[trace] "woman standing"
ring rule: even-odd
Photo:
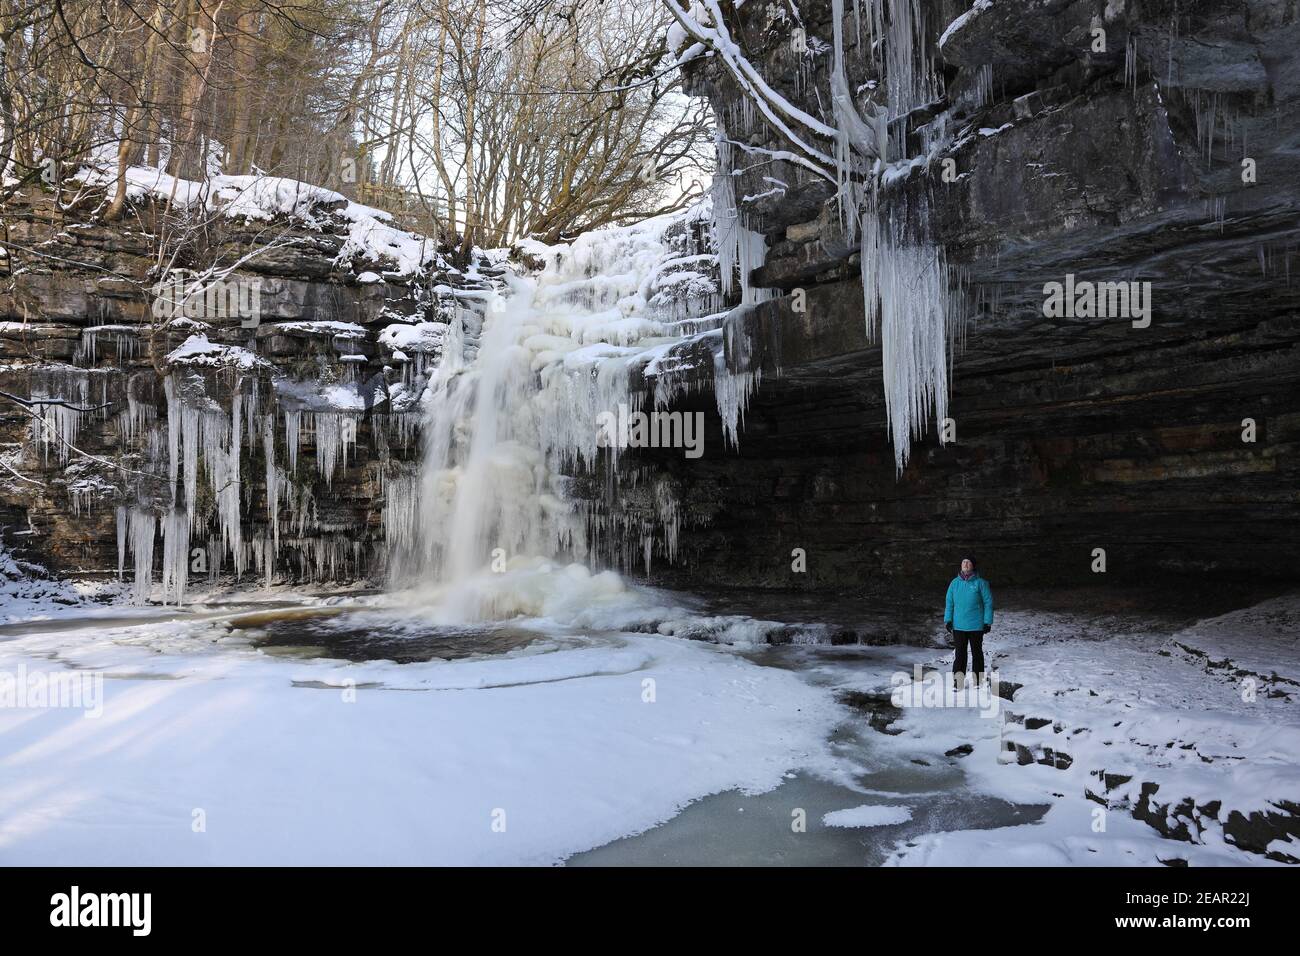
[[[973,558],[965,557],[961,560],[959,574],[951,582],[947,591],[945,605],[945,628],[953,635],[956,647],[954,670],[954,689],[963,687],[967,664],[967,648],[969,644],[977,683],[984,681],[983,635],[990,631],[993,618],[993,601],[989,583],[979,575]]]

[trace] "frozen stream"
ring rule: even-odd
[[[773,625],[682,609],[670,596],[600,581],[607,594],[593,595],[593,579],[572,568],[551,571],[583,592],[587,619],[569,624],[537,617],[469,625],[432,624],[427,613],[380,596],[268,603],[230,601],[151,619],[69,616],[8,633],[0,644],[0,670],[102,675],[102,713],[92,717],[74,708],[0,712],[0,863],[557,863],[579,852],[573,863],[730,862],[871,864],[880,862],[896,840],[916,831],[1021,823],[1036,813],[966,791],[955,758],[915,763],[878,749],[863,711],[836,702],[837,684],[881,683],[904,662],[885,648],[753,647],[742,640]],[[913,806],[911,822],[865,829],[823,826],[822,814],[872,804]],[[685,629],[689,625],[743,642],[724,646],[643,631]],[[808,811],[807,833],[795,834],[790,824],[796,806]]]
[[[499,621],[447,622],[410,592],[328,597],[243,595],[185,610],[67,609],[33,625],[8,624],[0,638],[0,675],[70,677],[93,693],[83,706],[0,708],[0,863],[91,864],[876,864],[1034,862],[1062,864],[1258,863],[1264,858],[1207,838],[1204,846],[1169,840],[1125,813],[1111,812],[1105,832],[1096,833],[1091,768],[1123,762],[1172,786],[1193,786],[1245,811],[1295,791],[1295,698],[1271,691],[1243,705],[1233,668],[1207,673],[1201,652],[1258,668],[1246,653],[1267,651],[1269,667],[1291,659],[1267,649],[1259,634],[1289,633],[1300,599],[1283,597],[1195,625],[1130,609],[1088,611],[1007,609],[991,646],[996,662],[1028,685],[1016,693],[1017,709],[1056,717],[1076,759],[1070,770],[1000,763],[1003,714],[969,707],[892,707],[890,685],[942,665],[949,653],[926,638],[922,616],[891,608],[871,612],[794,600],[769,620],[733,612],[762,600],[677,595],[636,587],[615,576],[540,562],[473,585],[527,596],[531,610]],[[802,642],[843,638],[846,620],[861,634],[921,638],[889,646]],[[1116,728],[1101,739],[1078,729]]]

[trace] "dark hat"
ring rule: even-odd
[[[961,559],[961,561],[969,560],[973,567],[978,567],[977,561],[971,554],[967,553]]]

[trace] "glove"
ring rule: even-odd
[[[983,633],[986,634],[991,631],[991,625],[985,624],[983,627]]]
[[[954,633],[953,632],[953,625],[951,621],[946,621],[944,626],[946,631],[950,634]]]

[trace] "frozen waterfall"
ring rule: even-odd
[[[636,536],[635,552],[675,550],[679,504],[666,486],[653,489],[654,519],[634,528],[618,527],[607,506],[618,493],[618,447],[605,448],[598,423],[601,413],[642,408],[649,393],[657,404],[667,404],[700,369],[675,360],[685,346],[701,342],[721,350],[722,300],[713,273],[715,256],[698,241],[708,204],[687,213],[586,233],[566,245],[525,244],[525,254],[543,264],[536,276],[508,274],[503,289],[471,297],[449,331],[424,399],[423,458],[419,470],[388,482],[384,518],[394,581],[463,591],[477,577],[539,561],[594,563],[593,544],[614,534]],[[608,456],[602,501],[576,491],[581,478],[596,476],[603,448]]]

